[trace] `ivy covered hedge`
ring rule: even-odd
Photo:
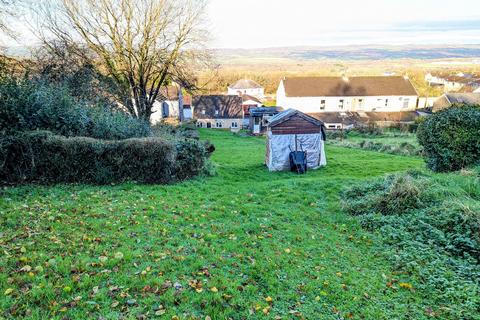
[[[418,141],[424,149],[425,159],[428,167],[433,171],[440,172],[456,171],[469,166],[478,164],[480,161],[480,107],[476,106],[455,106],[436,113],[429,117],[419,125],[417,132]]]
[[[205,168],[209,153],[203,143],[193,140],[169,140],[156,137],[138,138],[119,140],[104,140],[82,137],[64,137],[45,131],[36,131],[32,132],[21,132],[11,135],[3,135],[0,140],[0,181],[5,184],[14,184],[30,182],[49,183],[83,183],[104,184],[117,183],[130,180],[145,183],[170,183],[190,178],[200,174]]]

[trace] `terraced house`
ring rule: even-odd
[[[323,112],[398,112],[415,110],[417,106],[418,94],[410,81],[408,77],[396,76],[369,76],[365,77],[302,77],[282,78],[277,91],[277,105],[284,108],[292,108],[309,114]]]

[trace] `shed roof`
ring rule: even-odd
[[[349,78],[335,77],[301,77],[285,78],[283,81],[285,89],[286,95],[290,97],[314,97],[333,96],[337,97],[348,96],[417,96],[418,94],[408,78],[400,76],[368,76],[364,77],[353,77]]]
[[[282,112],[276,115],[270,119],[269,127],[273,127],[286,121],[295,116],[298,116],[311,123],[320,127],[321,127],[325,126],[323,122],[319,120],[300,111],[293,109],[289,109],[287,110]]]

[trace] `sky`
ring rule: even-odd
[[[207,10],[206,23],[211,32],[210,48],[263,48],[267,47],[359,45],[452,44],[480,44],[480,0],[239,0],[210,0]],[[22,33],[21,42],[16,43],[10,39],[0,39],[0,43],[11,46],[32,44],[36,39],[29,32],[25,22],[17,22],[14,28]]]
[[[298,46],[318,46],[376,44],[392,45],[415,44],[480,44],[480,0],[272,0],[210,0],[208,11],[212,33],[212,47],[225,48],[252,48]]]

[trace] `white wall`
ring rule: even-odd
[[[245,94],[253,96],[257,98],[262,99],[265,97],[264,88],[246,89],[236,89],[228,88],[228,90],[227,94],[230,95],[241,95]]]
[[[441,97],[419,97],[418,100],[418,108],[421,109],[425,108],[432,107],[436,100],[440,98]]]
[[[179,102],[177,101],[166,101],[162,102],[158,101],[155,101],[152,108],[152,112],[153,112],[150,119],[151,124],[155,125],[156,124],[160,122],[164,117],[163,116],[163,104],[166,104],[168,107],[168,117],[171,118],[178,118],[179,116]]]
[[[356,97],[286,97],[283,81],[281,81],[277,93],[277,105],[285,109],[292,108],[307,113],[330,112],[357,111],[372,112],[370,111],[387,112],[408,111],[415,110],[417,105],[417,96],[382,96],[364,97],[360,96]],[[321,109],[323,99],[325,102],[325,108]],[[340,107],[340,100],[343,100],[343,108]]]

